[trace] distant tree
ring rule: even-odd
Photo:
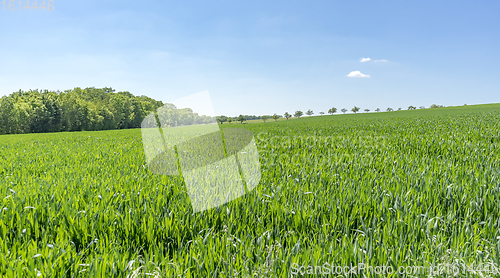
[[[333,107],[329,109],[328,112],[329,114],[333,114],[337,112],[337,108]]]
[[[217,122],[220,122],[218,123],[223,124],[223,122],[227,122],[228,120],[228,118],[227,117],[222,115],[223,116],[220,116],[216,117]]]
[[[341,111],[345,114],[348,110],[346,108],[342,108]]]
[[[295,117],[300,118],[303,114],[303,112],[299,110],[295,112],[294,115]]]
[[[232,117],[228,117],[227,121],[228,123],[232,123],[233,119]]]
[[[270,117],[266,115],[264,115],[260,118],[265,122],[266,122]]]
[[[385,110],[388,112],[392,111],[394,110],[390,107],[389,107]]]
[[[376,108],[375,110],[376,112],[380,112],[381,111],[380,108]]]
[[[310,108],[306,113],[308,116],[312,116],[314,113]]]
[[[408,108],[408,110],[414,110],[417,108],[415,106],[411,106],[411,104]]]
[[[359,107],[354,106],[351,110],[352,112],[356,114],[360,109]]]
[[[402,109],[403,108],[398,108],[397,111],[401,111]]]
[[[242,116],[244,115],[239,115],[237,119],[235,120],[240,121],[241,124],[244,123],[242,122],[247,120],[246,117]]]
[[[364,110],[366,113],[370,111],[370,109],[364,109]]]
[[[250,120],[257,120],[262,119],[262,116],[250,115],[242,115],[247,121]]]
[[[320,111],[319,113],[321,116],[325,114],[323,111]]]
[[[443,105],[439,105],[433,104],[429,107],[432,108],[438,108],[445,107]]]
[[[285,112],[284,115],[284,117],[288,120],[292,115],[287,112]]]
[[[276,121],[282,116],[276,114],[276,113],[271,117]]]
[[[423,106],[418,107],[421,109],[425,109],[427,107]]]

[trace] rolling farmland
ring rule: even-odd
[[[152,277],[249,277],[290,276],[293,264],[321,266],[326,263],[341,266],[363,263],[375,266],[428,266],[432,264],[460,263],[465,265],[500,262],[500,104],[405,111],[308,117],[294,120],[223,124],[220,128],[246,128],[254,133],[260,157],[262,177],[259,185],[248,194],[223,206],[194,214],[181,176],[157,176],[148,170],[144,156],[140,129],[84,132],[8,135],[0,135],[0,277],[141,277],[147,273]]]

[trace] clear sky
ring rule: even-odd
[[[54,0],[54,11],[30,10],[10,11],[7,0],[6,11],[0,2],[0,96],[19,90],[39,89],[64,90],[79,87],[112,87],[119,91],[129,91],[136,95],[145,95],[167,102],[195,93],[209,90],[216,113],[234,116],[241,114],[268,114],[312,110],[317,114],[332,107],[349,109],[356,106],[373,110],[378,107],[382,109],[436,104],[455,105],[500,102],[500,1],[292,1],[114,1],[98,0],[72,1]]]

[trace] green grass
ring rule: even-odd
[[[475,264],[500,262],[500,104],[389,112],[309,117],[293,120],[263,123],[225,124],[221,128],[247,128],[255,134],[260,155],[262,175],[261,183],[250,193],[224,206],[193,214],[185,187],[180,177],[154,175],[147,169],[139,129],[131,130],[0,136],[0,276],[20,277],[141,277],[150,274],[163,277],[291,276],[292,264],[309,265],[355,265],[362,262],[370,265],[411,266],[452,263]]]

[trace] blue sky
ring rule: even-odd
[[[129,91],[136,95],[145,95],[168,102],[204,90],[209,90],[216,113],[234,116],[240,114],[268,114],[312,110],[317,114],[332,107],[351,109],[355,105],[362,109],[391,108],[437,104],[456,105],[500,102],[499,54],[500,36],[500,1],[199,1],[59,1],[54,1],[54,11],[18,11],[0,10],[0,96],[19,90],[40,89],[63,90],[79,87],[112,87],[119,91]],[[363,57],[371,61],[360,62]],[[362,74],[370,77],[356,77]]]

